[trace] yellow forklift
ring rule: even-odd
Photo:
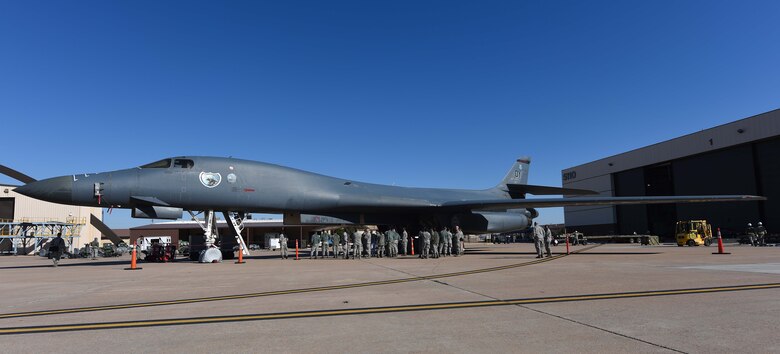
[[[698,245],[710,246],[713,240],[712,233],[712,228],[710,224],[708,224],[706,220],[688,220],[686,221],[678,221],[676,224],[676,237],[677,245],[681,247],[686,245],[691,246],[700,246]]]

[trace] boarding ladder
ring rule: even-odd
[[[224,212],[223,214],[226,220],[229,220],[228,225],[235,236],[237,241],[241,246],[241,251],[244,255],[248,256],[249,255],[247,246],[246,245],[241,234],[244,228],[243,220],[245,219],[245,213],[229,212]]]

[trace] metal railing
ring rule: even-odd
[[[21,247],[22,253],[33,254],[40,252],[41,247],[50,239],[60,235],[65,239],[71,249],[75,238],[77,240],[80,236],[82,228],[86,223],[86,218],[67,217],[65,221],[59,221],[54,218],[42,217],[25,217],[17,220],[9,221],[0,221],[0,251],[7,253],[12,250],[13,254],[18,254]],[[6,240],[10,241],[10,245],[3,246]]]

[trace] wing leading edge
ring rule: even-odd
[[[705,195],[703,196],[654,196],[620,197],[584,197],[562,198],[518,199],[483,200],[456,201],[441,203],[440,208],[459,210],[501,210],[527,208],[538,208],[572,206],[615,205],[646,204],[683,203],[712,202],[733,202],[764,201],[766,197],[747,195]]]

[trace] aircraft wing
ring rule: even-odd
[[[37,180],[27,175],[15,170],[3,165],[0,165],[0,174],[3,174],[19,181],[26,184],[35,182]]]
[[[90,214],[90,224],[99,230],[102,234],[108,238],[118,247],[123,241],[114,231],[93,214]]]
[[[130,198],[131,202],[138,205],[161,206],[166,206],[164,207],[170,206],[170,204],[159,199],[155,197],[143,196],[131,196]]]
[[[766,200],[765,197],[746,195],[705,195],[703,196],[643,196],[621,197],[584,197],[562,198],[518,199],[478,200],[445,202],[439,207],[456,210],[501,210],[527,208],[538,208],[572,206],[613,205],[648,204],[681,203],[712,202],[743,201],[759,201]]]

